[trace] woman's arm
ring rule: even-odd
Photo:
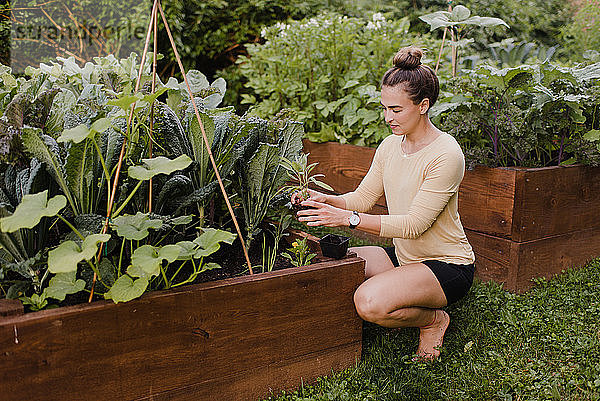
[[[301,210],[297,214],[298,220],[305,223],[309,226],[344,227],[349,227],[349,219],[353,212],[322,202],[318,202],[310,199],[301,203],[304,206],[312,207],[312,209]],[[356,228],[371,234],[379,235],[381,230],[381,216],[363,213],[359,213],[360,221]],[[332,196],[339,199],[333,200],[338,202],[341,201],[345,203],[342,197]]]
[[[361,220],[357,228],[363,231],[384,237],[395,238],[416,238],[423,234],[435,221],[440,213],[446,206],[450,198],[457,192],[464,173],[464,160],[461,155],[442,155],[428,167],[425,179],[414,199],[407,214],[399,215],[371,215],[364,213],[359,213]],[[304,222],[309,226],[348,227],[351,211],[338,208],[319,202],[309,200],[301,204],[314,208],[298,212],[298,220]]]

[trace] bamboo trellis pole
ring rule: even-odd
[[[156,78],[156,61],[157,37],[158,31],[157,27],[158,11],[160,11],[161,17],[169,38],[171,46],[185,83],[203,138],[209,157],[222,193],[238,234],[250,274],[253,274],[252,266],[249,257],[245,242],[221,178],[206,135],[205,129],[196,104],[182,63],[176,47],[166,18],[159,0],[154,0],[150,21],[148,27],[143,53],[134,92],[137,93],[139,89],[142,75],[151,35],[153,35],[154,48],[153,57],[153,66],[152,73],[153,77],[152,86],[152,94],[155,90]],[[102,233],[106,233],[111,215],[123,160],[127,142],[127,138],[130,132],[133,118],[133,113],[136,102],[131,105],[127,126],[127,134],[124,138],[116,168],[112,191],[109,188],[110,194],[107,207],[107,215],[103,226]],[[153,108],[151,112],[150,131],[150,142],[149,149],[150,157],[152,157],[152,148]],[[91,302],[94,294],[94,287],[98,275],[94,273],[92,286],[88,302]],[[152,205],[152,183],[150,180],[149,201],[149,211],[151,211]],[[103,248],[102,242],[96,258],[100,259]]]

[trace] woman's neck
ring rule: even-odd
[[[443,133],[431,123],[428,117],[424,116],[422,122],[412,132],[408,132],[404,134],[403,149],[405,153],[414,153],[425,147],[431,143]]]

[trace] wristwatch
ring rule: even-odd
[[[353,211],[351,216],[349,218],[349,228],[352,229],[356,228],[360,223],[360,219],[361,220],[358,212],[357,211]]]

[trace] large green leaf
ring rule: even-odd
[[[250,195],[255,197],[256,199],[260,199],[263,194],[263,184],[267,188],[271,185],[271,181],[269,178],[269,174],[276,166],[279,161],[279,154],[277,146],[272,144],[261,143],[258,149],[248,164],[247,178]]]
[[[589,141],[600,142],[600,130],[595,129],[587,132],[583,135],[583,138]]]
[[[97,251],[97,247],[100,242],[106,242],[110,239],[110,235],[106,234],[93,234],[86,237],[80,246],[73,241],[67,241],[63,242],[56,248],[48,252],[48,268],[51,273],[60,273],[76,271],[78,263],[84,260],[89,260],[93,258]]]
[[[63,133],[57,138],[57,142],[61,143],[62,142],[66,142],[70,141],[75,143],[79,143],[85,140],[92,132],[90,129],[88,129],[86,124],[80,124],[74,127],[63,131]]]
[[[49,282],[49,286],[45,289],[46,297],[56,299],[62,302],[68,294],[73,294],[83,290],[85,286],[85,281],[76,278],[76,271],[69,271],[71,272],[60,273],[56,274]]]
[[[198,120],[194,112],[186,116],[189,118],[189,125],[188,132],[190,142],[192,146],[192,150],[194,159],[199,165],[200,172],[202,177],[205,178],[207,173],[206,171],[209,163],[209,157]],[[207,114],[199,111],[200,116],[209,145],[213,143],[215,132],[215,125],[211,117]],[[202,185],[206,185],[206,181],[199,184]]]
[[[112,221],[111,226],[116,230],[118,235],[126,239],[139,241],[147,237],[150,229],[159,230],[162,226],[162,221],[159,219],[150,219],[149,215],[138,212],[136,215],[125,215],[119,216]]]
[[[536,67],[525,65],[512,68],[505,68],[501,69],[488,65],[484,65],[477,70],[477,74],[480,82],[484,83],[490,86],[504,90],[510,85],[514,87],[517,86],[517,82],[512,80],[518,77],[525,77],[527,76],[535,80],[534,75],[537,75]]]
[[[111,125],[111,119],[103,117],[97,120],[88,129],[86,124],[80,124],[72,128],[66,130],[57,138],[57,142],[69,142],[79,143],[93,136],[97,133],[105,132]]]
[[[160,248],[154,247],[150,245],[144,245],[136,249],[133,254],[131,260],[132,265],[128,270],[128,274],[138,277],[151,277],[159,274],[161,265],[163,260],[167,260],[168,263],[175,261],[179,255],[181,248],[174,244],[170,244]]]
[[[189,193],[192,189],[192,180],[188,177],[184,175],[180,174],[175,174],[167,180],[160,190],[158,198],[156,204],[158,210],[162,209],[163,205],[168,204],[177,198],[181,196]]]
[[[69,150],[64,168],[66,175],[66,179],[68,187],[72,195],[77,199],[77,203],[80,207],[82,213],[91,212],[87,206],[92,204],[88,198],[90,194],[90,187],[96,184],[94,174],[94,165],[97,159],[93,144],[88,141],[84,141],[79,143],[73,143]]]
[[[29,194],[24,196],[21,202],[17,207],[12,215],[0,219],[0,227],[2,232],[13,232],[23,228],[33,228],[39,223],[42,217],[46,217],[54,216],[66,206],[66,198],[61,195],[57,195],[49,200],[47,198],[48,190],[35,194]]]
[[[127,112],[133,103],[140,101],[144,95],[138,92],[134,95],[121,95],[118,99],[112,100],[107,102],[108,105],[116,106],[125,112]]]
[[[273,180],[272,184],[276,189],[283,185],[287,179],[287,173],[280,163],[281,157],[284,157],[290,160],[294,160],[302,152],[303,146],[302,139],[304,135],[303,125],[299,123],[289,122],[280,131],[280,138],[278,144],[280,158],[279,159],[273,175]]]
[[[176,171],[185,169],[190,165],[192,161],[188,155],[182,155],[172,160],[162,156],[150,159],[142,159],[142,165],[129,167],[128,172],[129,176],[135,179],[142,180],[148,180],[159,174],[170,174]]]
[[[114,303],[122,302],[126,302],[139,297],[144,293],[149,284],[148,278],[142,277],[134,280],[129,275],[123,275],[117,279],[109,291],[104,294],[105,299],[112,299]]]
[[[467,7],[460,5],[456,5],[452,10],[450,17],[453,21],[463,21],[469,18],[471,14],[471,12]]]
[[[445,11],[439,11],[421,16],[419,18],[430,26],[430,30],[432,31],[439,28],[461,25],[474,25],[482,27],[487,27],[501,25],[509,28],[508,24],[499,18],[474,16],[470,16],[470,10],[462,5],[457,5],[451,12]]]
[[[198,245],[199,248],[196,251],[195,258],[207,256],[217,251],[220,247],[220,242],[224,242],[230,244],[232,244],[236,237],[236,235],[232,233],[225,231],[212,228],[205,228],[203,233],[197,238],[193,242]]]
[[[600,62],[595,63],[582,68],[572,70],[573,75],[580,81],[587,81],[600,78]]]
[[[175,245],[179,246],[180,250],[177,260],[190,260],[196,257],[196,251],[199,245],[191,241],[180,241]]]
[[[175,199],[172,205],[176,206],[175,213],[176,215],[182,212],[185,208],[190,206],[194,204],[201,203],[217,192],[219,185],[217,181],[213,181],[199,189],[194,191],[190,194],[184,196],[178,199]],[[228,180],[224,180],[223,184],[226,188],[230,181]],[[170,205],[172,203],[167,203]]]
[[[41,134],[41,129],[24,127],[22,134],[22,142],[26,149],[36,158],[46,165],[47,170],[55,180],[65,195],[75,214],[79,214],[80,211],[75,204],[65,178],[65,173],[58,145],[54,139],[46,135]]]
[[[187,80],[193,95],[197,95],[200,91],[209,87],[210,86],[206,76],[197,70],[189,70],[187,74],[186,73]],[[182,91],[187,91],[187,87],[185,82],[181,82],[180,87]]]

